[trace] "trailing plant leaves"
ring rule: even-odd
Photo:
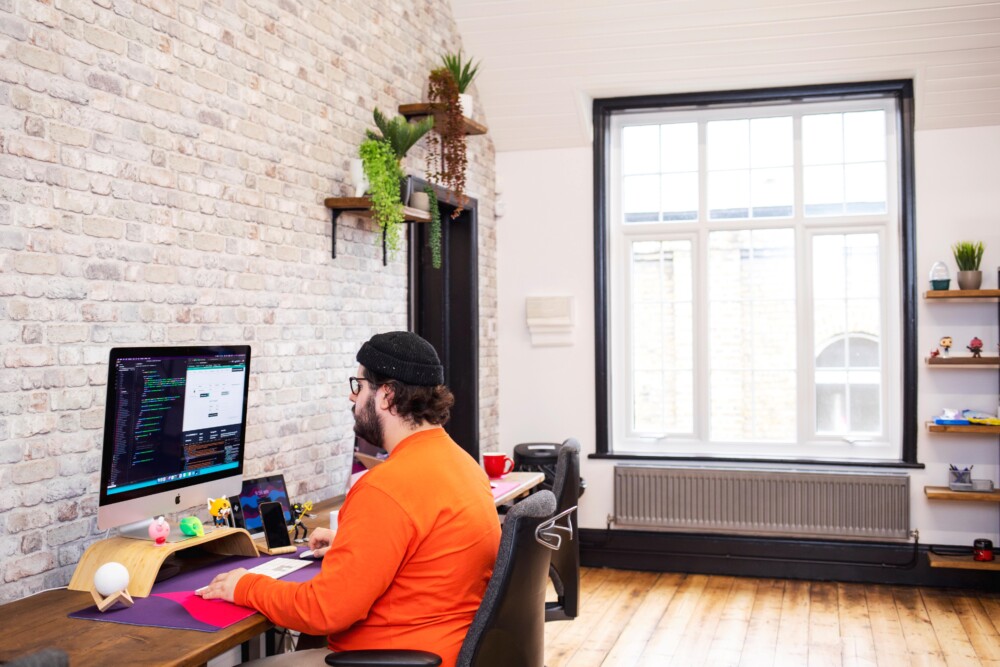
[[[386,140],[368,137],[361,145],[359,151],[365,173],[370,183],[373,218],[379,226],[390,254],[394,256],[399,247],[398,228],[404,221],[403,206],[400,199],[400,182],[403,176],[393,148]]]
[[[458,99],[458,87],[451,73],[445,68],[438,68],[431,72],[429,78],[429,98],[432,103],[443,105],[444,109],[437,131],[438,136],[429,137],[426,170],[428,179],[439,183],[452,191],[457,198],[457,206],[451,217],[456,218],[460,215],[467,200],[465,193],[467,156],[464,118]]]
[[[370,130],[366,132],[369,139],[382,139],[387,141],[392,148],[397,159],[401,160],[412,146],[416,144],[434,125],[434,117],[427,117],[415,123],[410,123],[404,116],[396,116],[390,120],[376,107],[373,112],[374,121],[381,133],[381,137]]]
[[[423,190],[428,196],[430,204],[430,210],[431,220],[428,238],[428,245],[431,251],[432,265],[434,269],[441,269],[441,238],[442,234],[439,204],[434,188],[430,185],[426,185]]]

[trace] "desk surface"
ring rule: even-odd
[[[45,648],[59,648],[69,653],[72,667],[106,667],[110,665],[143,664],[184,667],[199,665],[259,635],[274,626],[263,616],[257,614],[217,632],[209,633],[195,631],[124,625],[67,618],[69,613],[83,608],[93,603],[90,593],[60,589],[45,592],[0,606],[0,626],[3,630],[3,637],[0,641],[0,663]],[[496,500],[498,505],[526,492],[543,481],[542,473],[510,473],[500,481],[519,482],[519,486]],[[314,504],[313,518],[304,520],[309,529],[328,525],[328,512],[339,507],[344,499],[340,497]]]

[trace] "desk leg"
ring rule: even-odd
[[[241,644],[241,662],[248,662],[252,660],[256,660],[261,658],[260,641],[260,637],[258,636]]]

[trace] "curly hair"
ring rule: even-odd
[[[407,384],[395,379],[381,376],[365,367],[363,375],[366,380],[376,386],[386,385],[392,389],[392,398],[390,408],[394,409],[397,415],[413,425],[420,426],[426,423],[440,426],[445,424],[450,417],[450,410],[454,403],[454,395],[446,385],[422,386]]]

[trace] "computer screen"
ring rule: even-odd
[[[250,346],[200,346],[196,347],[116,348],[110,351],[98,521],[101,530],[135,522],[207,502],[211,498],[239,493],[243,468],[250,356]]]

